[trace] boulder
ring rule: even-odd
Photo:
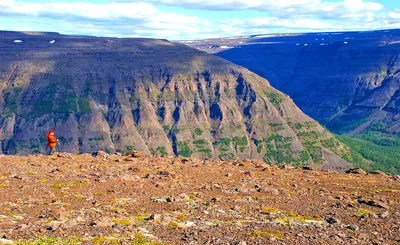
[[[346,171],[346,173],[351,174],[355,174],[366,175],[366,173],[363,169],[359,168],[352,168],[354,169],[350,169]]]

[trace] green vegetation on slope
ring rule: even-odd
[[[369,129],[355,137],[351,137],[342,135],[338,135],[337,138],[352,149],[352,151],[361,154],[364,158],[373,162],[371,165],[361,164],[360,168],[361,167],[368,171],[380,170],[388,173],[397,174],[400,172],[400,138],[395,137],[387,134],[381,133],[375,129]]]

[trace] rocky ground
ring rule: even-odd
[[[315,170],[271,167],[259,161],[215,161],[162,157],[127,157],[102,153],[94,156],[88,154],[74,155],[61,153],[56,156],[0,156],[0,244],[200,244],[400,244],[400,178],[382,173],[368,174],[357,170],[347,174]]]

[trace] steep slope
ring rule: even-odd
[[[308,115],[322,123],[335,132],[353,135],[357,134],[374,124],[381,124],[381,131],[392,134],[400,134],[400,79],[399,75],[400,65],[400,30],[387,30],[383,31],[331,33],[324,33],[269,35],[208,40],[187,43],[200,49],[214,53],[235,63],[243,66],[269,80],[273,86],[291,96],[296,104]]]
[[[175,155],[234,159],[260,158],[272,163],[313,164],[323,167],[348,167],[348,163],[341,159],[353,160],[349,151],[321,126],[300,111],[289,97],[276,90],[265,79],[227,61],[181,44],[176,44],[163,40],[141,39],[119,39],[64,36],[52,33],[30,33],[2,32],[0,40],[0,72],[1,96],[0,136],[2,152],[20,154],[44,152],[46,147],[44,135],[47,130],[54,128],[61,140],[61,150],[72,152],[87,152],[106,149],[111,152],[137,149],[145,154],[156,153]]]

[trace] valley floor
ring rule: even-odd
[[[56,156],[0,156],[0,245],[12,241],[16,244],[241,244],[400,244],[400,179],[386,174],[348,174],[302,169],[272,167],[256,161],[204,161],[193,159],[158,157],[145,157],[137,158],[103,154],[94,158],[90,154],[76,155],[61,153]]]

